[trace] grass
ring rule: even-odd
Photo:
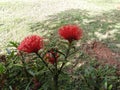
[[[65,24],[78,24],[84,31],[85,36],[84,34],[83,42],[86,42],[90,40],[100,40],[106,43],[111,47],[118,48],[114,51],[119,51],[120,45],[120,22],[119,24],[120,15],[119,10],[116,9],[117,6],[120,1],[120,0],[108,0],[110,1],[104,0],[81,0],[81,3],[86,5],[80,5],[78,0],[76,0],[76,3],[70,0],[65,2],[68,3],[72,6],[70,8],[69,5],[62,9],[57,6],[59,6],[63,5],[62,1],[64,0],[53,1],[45,0],[38,0],[29,2],[29,0],[21,1],[11,0],[13,1],[8,0],[5,2],[1,2],[0,0],[0,12],[3,14],[0,14],[0,40],[0,48],[2,48],[6,46],[8,42],[13,40],[15,41],[19,41],[23,39],[26,36],[30,34],[38,34],[44,36],[49,35],[48,32],[52,34],[52,31],[56,31],[59,27]],[[75,6],[74,8],[74,3],[75,3],[77,7],[78,4],[78,10]]]
[[[72,10],[63,11],[63,12],[56,14],[58,15],[53,15],[49,17],[49,19],[42,22],[40,22],[32,23],[30,26],[32,32],[40,32],[41,30],[45,31],[49,31],[50,32],[58,30],[59,27],[61,26],[69,23],[70,24],[76,24],[80,26],[84,31],[84,36],[83,41],[86,42],[92,40],[97,40],[102,41],[106,43],[111,47],[113,47],[113,46],[117,48],[120,48],[119,43],[120,45],[120,40],[119,42],[120,36],[119,38],[120,33],[119,18],[120,17],[119,10],[114,10],[107,12],[100,14],[102,15],[91,16],[89,13],[89,11],[72,9]],[[48,34],[49,33],[45,34],[48,35]]]

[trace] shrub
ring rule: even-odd
[[[107,66],[103,66],[96,62],[86,55],[81,51],[80,46],[76,46],[77,40],[81,39],[82,35],[82,29],[75,25],[64,25],[66,26],[62,26],[59,30],[59,36],[62,38],[55,38],[51,37],[50,39],[46,39],[46,42],[42,37],[35,35],[28,36],[19,44],[20,43],[10,42],[10,44],[16,48],[11,48],[11,50],[8,49],[8,54],[6,57],[7,60],[3,63],[5,64],[0,64],[0,71],[1,69],[0,78],[1,82],[0,84],[0,88],[4,90],[9,90],[7,89],[14,90],[117,90],[117,88],[119,88],[118,82],[119,83],[118,77],[115,74],[116,70]],[[75,62],[76,64],[78,60],[78,64],[82,64],[77,66],[75,63],[75,68],[73,67]]]

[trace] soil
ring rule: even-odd
[[[108,64],[112,66],[115,66],[120,69],[120,53],[116,53],[111,50],[111,49],[107,47],[107,45],[99,41],[94,41],[88,44],[83,45],[83,49],[85,52],[87,54],[92,57],[93,57],[97,58],[95,59],[104,64]]]

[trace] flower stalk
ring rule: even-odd
[[[72,43],[69,43],[68,47],[65,57],[64,61],[65,60],[66,61],[69,55],[70,50]],[[64,68],[65,63],[66,62],[63,62],[58,72],[59,75],[61,73],[63,66]]]
[[[56,73],[53,77],[53,79],[54,83],[53,81],[54,86],[54,90],[58,90],[59,87],[58,84],[59,75],[57,74]]]
[[[51,69],[51,67],[50,69],[48,65],[41,56],[37,53],[36,54],[41,60],[51,73],[53,74],[53,71]]]

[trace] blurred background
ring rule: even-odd
[[[50,30],[56,30],[62,25],[70,23],[72,24],[76,24],[80,25],[83,30],[84,28],[85,33],[87,34],[86,41],[90,40],[97,39],[101,41],[103,40],[105,42],[110,45],[111,48],[116,48],[117,52],[120,47],[120,0],[0,0],[0,51],[4,50],[6,47],[8,42],[11,41],[19,41],[23,39],[26,36],[30,34],[38,34],[42,36],[44,36]]]

